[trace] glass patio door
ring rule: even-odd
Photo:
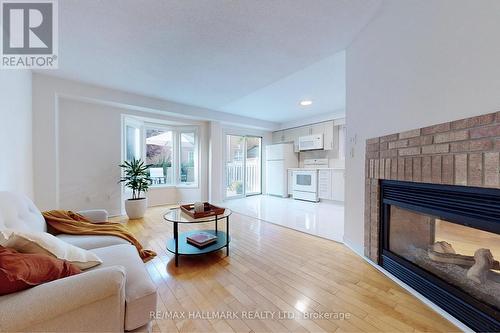
[[[248,136],[246,139],[246,148],[245,171],[245,195],[256,195],[262,193],[261,188],[261,169],[262,163],[261,159],[262,153],[262,149],[261,144],[262,138],[258,137],[252,137]]]
[[[245,144],[245,136],[227,135],[226,138],[226,165],[225,169],[226,175],[226,198],[231,198],[242,197],[244,194],[244,184]]]
[[[261,144],[262,138],[256,137],[233,135],[226,135],[226,150],[225,181],[226,189],[225,198],[237,198],[261,193],[261,153],[262,149]]]

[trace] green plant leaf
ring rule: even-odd
[[[146,164],[140,159],[135,159],[135,158],[130,161],[125,161],[118,166],[123,169],[123,176],[120,178],[119,183],[124,183],[124,186],[132,190],[132,195],[133,199],[139,198],[143,192],[147,192],[152,182],[149,172],[150,164]]]

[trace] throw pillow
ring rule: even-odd
[[[99,265],[102,261],[97,255],[90,251],[79,248],[63,241],[48,233],[16,230],[10,229],[5,229],[0,231],[3,235],[4,240],[0,244],[0,246],[8,247],[22,253],[43,254],[51,255],[59,259],[66,260],[83,270]]]
[[[20,253],[12,249],[0,246],[0,295],[4,295],[27,289],[40,284],[81,273],[80,269],[66,261],[55,258],[45,254],[28,254]]]

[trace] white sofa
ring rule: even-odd
[[[103,263],[80,274],[40,285],[30,289],[0,297],[0,332],[26,331],[65,332],[98,332],[149,331],[151,318],[150,313],[156,311],[157,299],[157,292],[135,247],[123,239],[112,236],[79,236],[62,234],[57,237],[76,246],[93,251],[102,259]],[[9,228],[46,232],[47,228],[44,218],[29,198],[23,195],[9,192],[0,192],[0,229]],[[79,212],[94,221],[106,221],[108,216],[106,211],[83,211]]]

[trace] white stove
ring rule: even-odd
[[[302,200],[314,202],[319,202],[318,189],[318,169],[323,169],[329,167],[328,163],[328,159],[305,159],[304,162],[304,167],[301,169],[297,169],[293,171],[293,198],[298,200]]]

